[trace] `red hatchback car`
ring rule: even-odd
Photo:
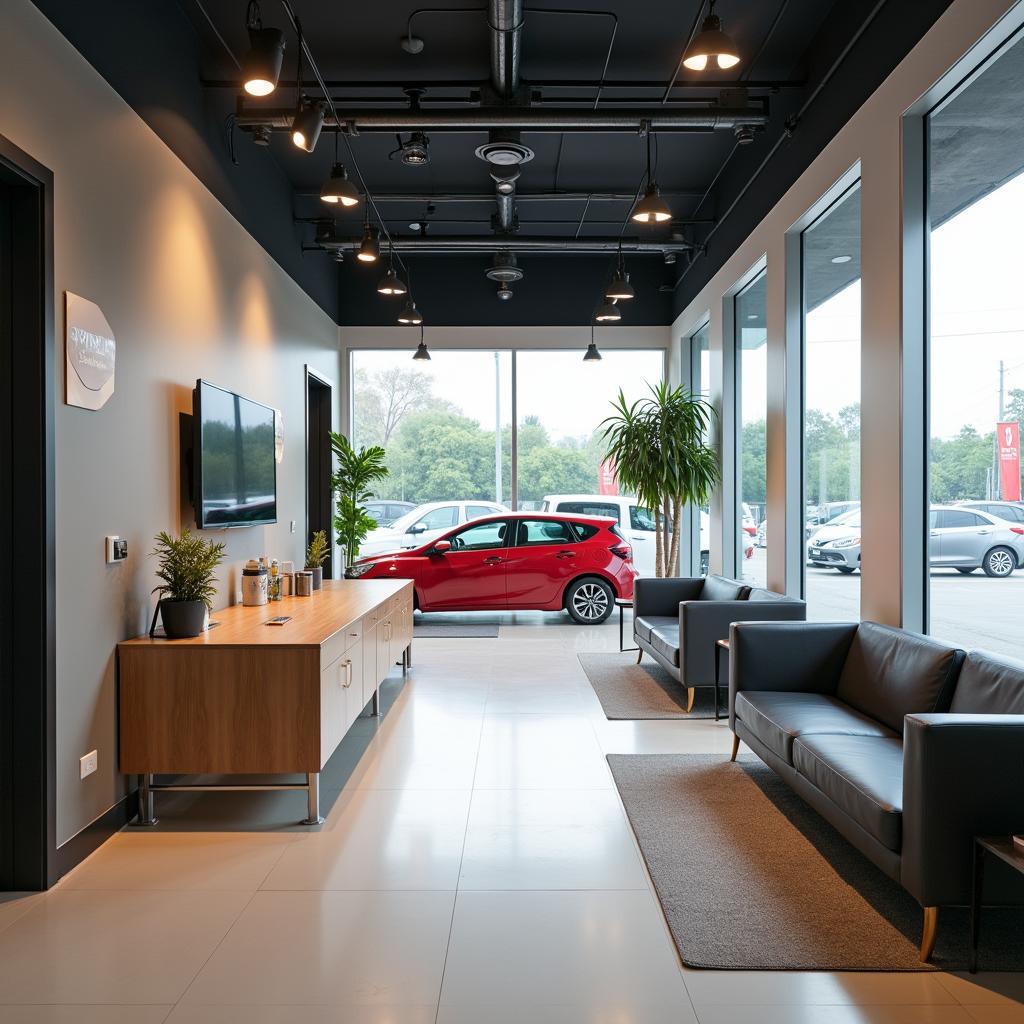
[[[604,622],[612,612],[615,598],[632,599],[635,575],[631,549],[613,520],[607,518],[523,512],[486,517],[454,529],[419,548],[397,551],[362,559],[346,570],[346,578],[390,578],[413,579],[415,587],[415,607],[422,611],[513,610],[566,610],[577,623],[591,625]]]

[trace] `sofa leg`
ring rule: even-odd
[[[739,751],[740,739],[738,735],[733,733],[732,750],[730,761],[735,762]]]
[[[686,712],[689,713],[691,712],[695,702],[695,694],[696,692],[694,687],[687,687],[687,695]]]
[[[923,928],[919,959],[923,963],[928,962],[931,958],[936,938],[939,910],[937,906],[924,907]]]
[[[638,656],[636,664],[640,664],[643,656],[643,652],[642,648],[638,648]]]

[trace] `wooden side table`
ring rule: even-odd
[[[1012,835],[1000,837],[975,837],[973,852],[973,880],[970,913],[970,956],[969,967],[970,973],[977,973],[977,956],[980,927],[980,915],[983,890],[985,861],[989,855],[1002,861],[1024,876],[1024,849],[1014,841]]]
[[[723,650],[728,657],[729,649],[729,639],[720,639],[716,641],[715,650],[715,721],[720,721],[720,685],[721,675],[720,670],[721,658]]]
[[[614,604],[619,610],[619,648],[620,652],[640,650],[636,647],[624,648],[624,609],[627,607],[633,608],[633,599],[615,598]]]

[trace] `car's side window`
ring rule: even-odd
[[[545,520],[522,520],[519,524],[516,544],[520,546],[552,544],[572,544],[575,539],[568,523],[559,521]]]
[[[443,529],[457,525],[458,519],[458,506],[445,506],[431,511],[418,520],[415,526],[421,526],[424,531],[439,529]]]
[[[598,527],[588,524],[572,522],[567,524],[579,541],[585,541],[596,535],[599,531]],[[616,526],[611,526],[612,531],[621,536]]]
[[[467,520],[472,520],[496,514],[500,511],[496,507],[477,505],[469,505],[467,508]]]
[[[948,509],[939,511],[939,528],[961,528],[976,527],[990,524],[975,513],[965,511]]]
[[[558,507],[557,512],[579,515],[610,517],[620,523],[620,510],[618,504],[602,502],[561,502]]]
[[[639,506],[630,506],[630,525],[633,530],[652,532],[657,528],[655,522],[654,517],[648,508]]]
[[[506,521],[494,521],[465,528],[449,538],[453,551],[466,551],[490,549],[504,547],[506,542],[507,526]]]

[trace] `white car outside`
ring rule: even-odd
[[[651,577],[655,575],[655,553],[656,549],[654,517],[647,508],[639,505],[636,497],[609,495],[568,494],[544,496],[540,511],[582,515],[605,516],[615,519],[622,534],[632,548],[634,566],[640,576]],[[706,573],[709,546],[710,522],[708,514],[702,511],[700,515],[700,541],[702,570]]]
[[[388,528],[379,528],[371,532],[359,549],[359,557],[367,557],[399,550],[415,548],[439,537],[449,529],[478,518],[509,511],[504,505],[481,500],[426,503],[419,506],[397,520]]]

